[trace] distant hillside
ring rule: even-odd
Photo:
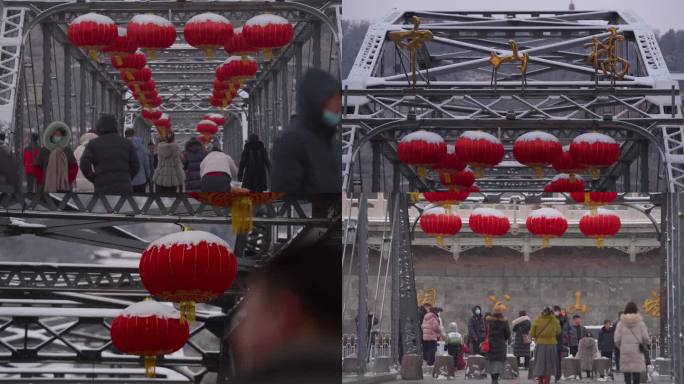
[[[666,61],[669,70],[675,72],[684,72],[684,30],[676,30],[671,29],[658,37],[658,41],[662,52]]]

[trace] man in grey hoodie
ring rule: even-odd
[[[152,176],[148,155],[141,138],[134,136],[134,129],[127,129],[124,134],[125,136],[132,144],[140,166],[137,174],[133,177],[131,182],[134,193],[144,194],[146,191],[146,187]]]

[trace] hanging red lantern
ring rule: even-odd
[[[440,175],[440,182],[446,187],[450,190],[454,190],[459,191],[468,190],[473,184],[475,180],[475,176],[474,172],[469,168],[471,167],[467,167],[461,171],[455,171],[445,172]]]
[[[573,181],[569,174],[559,174],[554,176],[551,181],[547,183],[544,187],[544,192],[549,193],[563,193],[584,191],[585,187],[585,183],[583,178],[577,174]]]
[[[210,143],[213,139],[213,138],[218,131],[219,130],[218,125],[214,122],[210,120],[201,120],[197,125],[196,129],[198,133],[199,132],[201,136],[205,137],[205,142]]]
[[[548,247],[551,238],[560,237],[566,232],[568,225],[567,219],[558,210],[551,208],[542,208],[531,211],[526,220],[526,226],[529,232],[535,236],[539,236],[543,238],[542,243],[542,247]]]
[[[245,80],[255,77],[258,70],[258,64],[253,58],[249,57],[244,61],[240,56],[231,56],[218,67],[216,71],[216,77],[219,81],[226,82],[236,83],[241,86]],[[234,85],[231,89],[236,89]]]
[[[425,167],[430,167],[441,162],[446,155],[447,151],[446,145],[443,138],[439,135],[435,133],[423,130],[420,130],[406,135],[398,143],[396,150],[398,159],[406,164],[416,166],[420,177],[424,178],[426,174]]]
[[[93,60],[97,60],[97,51],[101,50],[110,45],[117,36],[117,27],[114,21],[110,17],[95,13],[89,13],[76,17],[68,26],[67,34],[70,42],[79,48],[86,49]]]
[[[552,164],[558,157],[562,155],[562,146],[556,137],[548,133],[540,131],[534,131],[523,134],[516,139],[513,145],[512,151],[514,156],[517,161],[526,166],[533,168],[535,177],[543,177],[543,168]]]
[[[129,78],[134,78],[133,73],[138,71],[146,67],[147,61],[143,53],[139,52],[121,57],[121,64],[118,64],[114,57],[111,58],[111,62],[112,66],[120,72],[121,78],[125,81]]]
[[[421,228],[424,233],[436,237],[438,246],[444,246],[444,236],[452,236],[458,234],[461,228],[462,224],[461,220],[459,216],[450,214],[442,207],[435,207],[425,211],[421,216],[419,222]]]
[[[231,101],[225,98],[221,98],[212,96],[209,98],[211,106],[216,107],[223,109],[227,107],[229,105]]]
[[[173,353],[182,348],[189,338],[189,324],[179,322],[180,314],[172,306],[162,304],[153,300],[146,300],[130,305],[124,311],[112,321],[110,332],[112,343],[119,351],[129,354],[143,356],[144,360],[145,375],[150,378],[155,377],[155,369],[157,356]]]
[[[231,39],[233,35],[233,27],[229,20],[222,16],[214,13],[203,13],[194,16],[184,25],[184,37],[186,42],[190,45],[194,47],[205,51],[209,59],[215,58],[214,50],[223,47],[225,43]]]
[[[215,113],[208,113],[204,115],[204,120],[209,120],[213,122],[217,125],[222,127],[225,123],[225,118],[223,114]]]
[[[153,121],[157,120],[162,117],[162,113],[160,110],[156,109],[143,109],[141,113],[141,116],[145,119],[149,121]]]
[[[610,203],[614,202],[617,197],[617,192],[587,192],[574,192],[570,193],[571,198],[577,202],[583,204],[591,209],[592,214],[596,214],[596,209],[601,206],[610,204]]]
[[[118,27],[117,31],[117,35],[111,44],[110,44],[102,50],[111,56],[111,62],[121,66],[123,62],[122,58],[135,53],[138,47],[134,41],[127,36],[127,29]]]
[[[150,14],[135,15],[129,22],[127,26],[127,34],[139,47],[145,49],[150,55],[150,60],[156,60],[156,51],[162,49],[170,48],[176,40],[176,29],[170,21],[162,17]]]
[[[562,155],[557,158],[553,163],[552,166],[557,172],[561,173],[565,173],[569,174],[570,178],[574,181],[576,174],[586,171],[586,167],[580,164],[573,158],[568,146],[564,146]]]
[[[157,119],[152,122],[159,135],[162,140],[166,139],[167,134],[171,131],[171,127],[172,123],[169,115],[165,113],[162,113],[160,118]]]
[[[153,108],[160,107],[162,103],[162,98],[157,95],[157,96],[152,98],[146,99],[145,100],[141,102],[145,108]]]
[[[293,25],[288,22],[285,18],[276,15],[268,14],[262,14],[251,18],[242,26],[242,34],[249,45],[264,50],[264,56],[266,60],[271,60],[273,55],[272,50],[282,47],[288,44],[292,39],[294,31]]]
[[[224,48],[226,52],[230,55],[241,56],[243,60],[246,60],[248,55],[253,55],[257,53],[259,49],[255,47],[250,45],[245,38],[242,32],[242,27],[235,29],[232,37],[225,43]]]
[[[493,167],[500,163],[503,159],[504,155],[504,147],[500,140],[494,136],[485,132],[479,131],[465,131],[456,141],[456,151],[461,160],[471,166],[474,170],[477,178],[484,176],[484,168]]]
[[[139,85],[143,83],[151,80],[152,73],[149,67],[146,66],[141,69],[136,71],[121,72],[121,79],[125,82],[130,85]]]
[[[159,96],[156,90],[148,91],[142,91],[138,92],[133,92],[133,97],[144,105],[145,104],[146,104],[148,100],[153,100]]]
[[[493,244],[493,237],[499,237],[505,235],[508,231],[510,227],[509,219],[499,210],[491,208],[476,208],[471,214],[469,218],[469,226],[473,232],[484,237],[485,247],[490,248]]]
[[[573,158],[580,164],[586,167],[591,171],[592,179],[597,180],[600,176],[600,168],[608,168],[620,159],[621,152],[619,144],[611,137],[597,132],[592,132],[580,135],[573,139],[570,145],[570,151]]]
[[[440,180],[443,176],[448,184],[450,176],[450,173],[456,171],[456,172],[464,170],[467,165],[460,159],[455,151],[455,145],[447,144],[447,149],[446,154],[440,162],[432,166],[433,171],[437,172],[440,176]]]
[[[598,248],[603,248],[605,244],[605,238],[614,236],[620,231],[621,223],[619,216],[603,208],[598,208],[596,214],[587,213],[580,218],[579,225],[580,231],[586,236],[596,238],[596,243]]]
[[[445,192],[441,191],[435,192],[423,192],[424,199],[433,204],[438,204],[442,206],[449,211],[452,204],[456,204],[457,205],[466,200],[471,192],[466,190],[464,191],[449,191]]]
[[[211,144],[212,140],[212,139],[202,135],[198,135],[196,138],[206,147],[207,147]]]
[[[193,322],[195,317],[195,302],[204,303],[220,295],[233,284],[237,273],[237,260],[227,243],[220,238],[210,233],[202,231],[184,231],[164,236],[151,243],[142,254],[140,261],[140,277],[146,289],[154,296],[176,303],[180,303],[181,313],[180,322]]]

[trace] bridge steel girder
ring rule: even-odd
[[[344,129],[353,140],[354,152],[347,147],[344,158],[346,182],[342,188],[359,192],[358,184],[372,184],[377,188],[377,167],[366,167],[361,175],[353,166],[358,160],[360,140],[385,124],[414,121],[421,127],[432,131],[431,121],[446,121],[440,128],[461,129],[489,129],[500,138],[508,152],[516,136],[527,130],[552,128],[553,134],[559,134],[556,126],[577,123],[577,130],[600,129],[606,124],[621,123],[637,126],[659,138],[657,146],[650,149],[660,153],[665,173],[684,172],[684,164],[680,158],[666,160],[665,154],[676,152],[676,146],[666,147],[660,127],[667,126],[673,129],[683,126],[679,86],[668,71],[654,35],[645,23],[636,16],[624,11],[594,12],[553,11],[537,12],[512,11],[508,12],[474,11],[442,12],[394,10],[370,26],[348,77],[344,82]],[[607,35],[606,25],[596,25],[597,19],[617,28],[628,40],[621,52],[637,63],[625,77],[611,85],[611,79],[582,61],[587,55],[584,43]],[[407,83],[406,65],[388,65],[395,53],[394,44],[387,38],[388,32],[410,30],[409,20],[414,15],[422,18],[421,28],[433,31],[434,39],[426,44],[420,54],[421,67],[417,87],[412,89]],[[534,180],[531,170],[516,163],[497,167],[479,187],[483,190],[541,190],[544,181]],[[481,75],[489,70],[489,53],[494,52],[500,55],[511,54],[508,39],[517,39],[522,53],[529,53],[531,62],[528,82],[524,87],[512,67],[500,74],[495,87]],[[621,183],[623,176],[637,158],[646,159],[629,141],[643,139],[639,135],[632,137],[625,132],[614,136],[623,147],[624,155],[620,162],[605,174],[596,187],[605,188],[618,184],[629,190],[636,183],[637,191],[655,190],[641,185],[649,179],[643,176],[637,182]],[[389,144],[391,149],[365,142],[363,151],[376,157],[379,150],[392,165],[396,157],[393,149],[395,142],[403,136],[402,132],[386,132],[380,139]],[[413,172],[402,172],[402,178],[422,189]],[[573,136],[561,132],[560,140],[566,144]],[[663,190],[673,192],[674,184],[666,181]],[[675,140],[681,142],[682,134],[678,131]],[[684,183],[674,181],[680,189]],[[445,139],[455,139],[455,133]],[[549,72],[561,74],[548,76]],[[648,168],[642,164],[641,171]]]

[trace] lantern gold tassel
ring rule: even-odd
[[[486,248],[491,248],[493,245],[493,238],[490,236],[485,236],[484,239],[484,244]]]
[[[147,51],[149,55],[150,59],[150,61],[156,61],[157,59],[157,55],[156,50],[152,49],[151,49]]]
[[[535,178],[542,178],[543,176],[543,170],[541,166],[535,166],[533,169]]]
[[[153,378],[157,375],[155,375],[156,360],[156,356],[150,356],[146,355],[145,357],[144,355],[144,360],[145,376],[149,378]]]
[[[426,175],[426,168],[421,166],[422,167],[418,167],[418,174],[421,180],[425,179]]]
[[[450,184],[451,182],[451,176],[449,172],[444,172],[443,175],[444,180],[446,184]]]
[[[205,49],[205,51],[207,58],[212,60],[215,59],[215,54],[213,49],[209,48]]]
[[[186,323],[186,322],[190,324],[194,322],[196,318],[196,313],[195,315],[196,309],[194,301],[181,301],[180,304],[180,323]]]
[[[409,196],[412,202],[415,203],[419,202],[420,200],[420,192],[409,192]]]
[[[437,245],[442,246],[444,246],[444,237],[442,235],[438,235],[436,239],[437,239]]]
[[[591,168],[591,174],[592,180],[598,180],[600,177],[600,169],[598,168]]]
[[[231,207],[232,213],[232,218],[231,222],[233,231],[237,234],[247,234],[252,229],[253,221],[252,217],[253,213],[253,209],[252,200],[247,197],[239,197],[233,203]]]
[[[117,65],[121,66],[123,63],[121,55],[115,55],[114,58]]]
[[[93,49],[89,49],[88,51],[90,56],[92,60],[97,61],[98,61],[98,54],[97,50]]]
[[[596,240],[597,248],[604,248],[605,244],[605,239],[602,237],[597,237]]]
[[[543,237],[542,244],[542,248],[548,248],[550,245],[550,238],[548,237]]]
[[[483,177],[484,175],[484,171],[483,167],[479,166],[474,166],[474,170],[475,178],[478,179]]]
[[[273,58],[273,53],[272,49],[267,48],[265,49],[264,50],[264,59],[267,61],[271,61]]]

